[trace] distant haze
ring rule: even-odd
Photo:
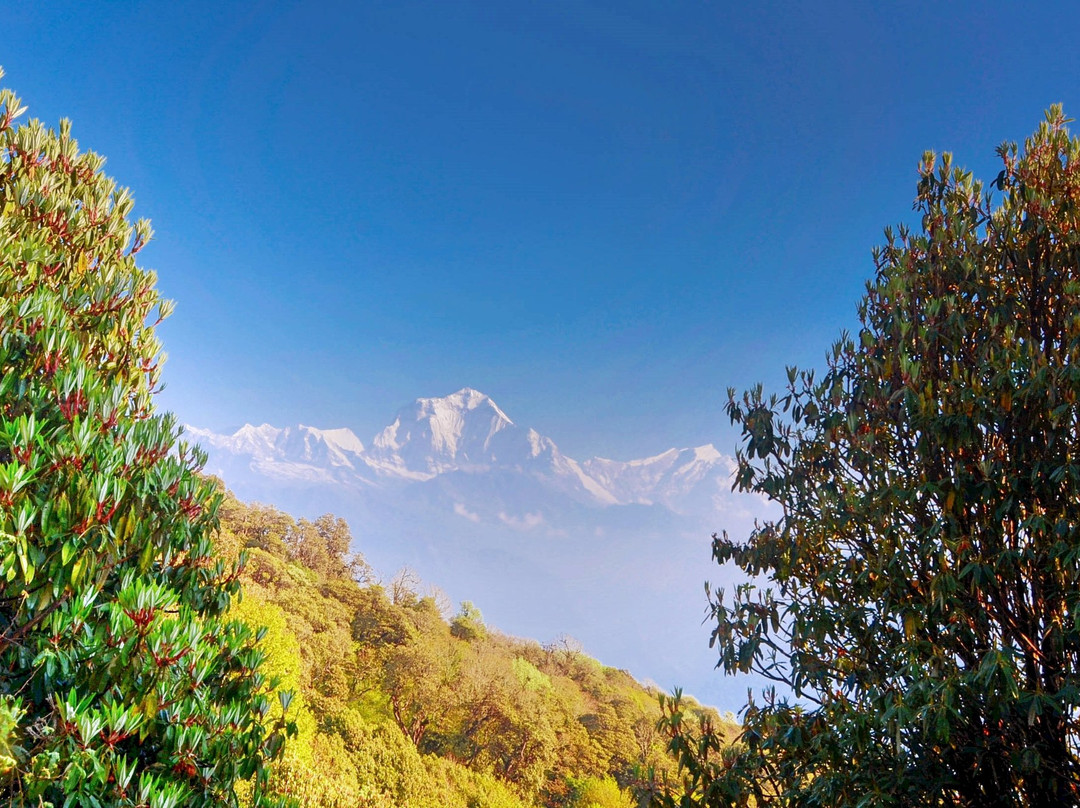
[[[572,635],[605,664],[624,668],[669,690],[677,685],[721,707],[736,709],[747,685],[714,673],[704,616],[704,580],[721,581],[731,573],[710,563],[710,534],[725,529],[745,531],[766,506],[758,499],[730,492],[734,460],[709,445],[669,450],[653,457],[627,461],[593,458],[581,461],[565,456],[553,440],[515,422],[487,395],[466,387],[446,397],[419,399],[402,409],[367,445],[348,429],[320,429],[309,426],[245,426],[228,436],[188,426],[188,437],[209,452],[207,471],[220,476],[239,497],[273,504],[301,517],[332,512],[349,520],[356,546],[386,579],[404,564],[457,600],[473,600],[491,624],[506,632],[548,641],[563,633]]]

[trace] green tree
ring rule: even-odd
[[[403,733],[422,751],[429,751],[424,744],[429,731],[445,726],[446,718],[459,707],[464,655],[467,646],[451,637],[448,630],[438,617],[427,618],[414,612],[414,617],[420,618],[418,629],[407,642],[393,645],[383,665],[381,685],[389,700],[394,720]]]
[[[555,727],[559,722],[559,704],[553,697],[551,679],[523,658],[509,656],[491,642],[461,642],[463,659],[456,683],[454,708],[435,729],[454,756],[472,766],[495,773],[499,778],[514,784],[524,793],[535,794],[542,788],[556,758],[559,742]]]
[[[460,639],[468,641],[475,641],[484,639],[487,634],[481,611],[471,601],[463,601],[461,605],[458,614],[453,617],[450,624],[450,630],[452,635]]]
[[[265,760],[279,750],[283,735],[263,722],[270,692],[250,628],[224,617],[237,588],[236,571],[211,557],[217,502],[211,482],[195,475],[200,455],[179,441],[175,419],[154,409],[162,357],[152,323],[170,310],[155,288],[155,275],[137,267],[135,256],[152,235],[148,222],[128,223],[133,198],[102,173],[103,158],[79,149],[65,120],[56,133],[35,120],[15,127],[23,106],[10,91],[0,94],[0,672],[0,794],[7,805],[234,805],[234,782],[255,777],[255,803],[259,803]]]
[[[312,523],[302,518],[285,533],[285,542],[293,559],[324,577],[350,577],[365,582],[371,577],[371,569],[360,554],[350,555],[351,535],[348,525],[344,519],[326,513]]]
[[[1038,806],[1080,804],[1080,182],[1080,142],[1070,136],[1057,106],[1021,150],[1009,143],[998,150],[1004,165],[991,186],[996,196],[945,157],[927,154],[920,165],[917,204],[921,228],[886,231],[886,245],[875,252],[877,274],[860,306],[861,331],[834,346],[823,376],[791,370],[787,395],[765,398],[760,388],[728,402],[728,413],[743,430],[737,485],[779,503],[783,516],[760,525],[744,544],[716,537],[714,556],[770,583],[766,589],[744,584],[730,598],[714,597],[715,643],[726,672],[755,671],[782,686],[746,708],[741,745],[725,750],[714,732],[696,730],[685,721],[677,700],[665,703],[672,748],[683,757],[686,780],[666,803],[788,805]]]
[[[245,505],[241,503],[230,494],[226,493],[219,511],[221,522],[225,525],[241,539],[245,547],[254,547],[265,551],[283,555],[286,546],[285,541],[291,530],[295,530],[295,524],[290,516],[270,506],[258,504]]]

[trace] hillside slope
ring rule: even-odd
[[[661,778],[673,768],[657,730],[657,692],[636,682],[627,672],[603,666],[568,638],[546,645],[505,635],[485,625],[478,611],[466,602],[451,616],[444,596],[405,573],[381,583],[360,556],[350,554],[352,538],[344,521],[328,515],[310,522],[265,506],[243,504],[227,493],[221,512],[220,554],[224,556],[249,555],[242,576],[244,596],[236,614],[268,631],[260,644],[272,672],[295,696],[288,710],[300,728],[274,778],[280,791],[313,808],[355,806],[506,808],[579,806],[630,807],[634,791],[644,786],[650,769]]]

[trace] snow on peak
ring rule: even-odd
[[[265,424],[258,426],[246,424],[231,435],[217,434],[209,430],[189,426],[185,429],[209,454],[212,463],[206,467],[229,479],[233,472],[226,473],[225,469],[262,469],[268,476],[323,481],[335,479],[337,474],[358,475],[365,467],[364,446],[352,431],[344,428],[323,430],[301,424],[282,428]]]
[[[529,447],[530,457],[535,458],[540,456],[545,453],[551,453],[555,448],[554,443],[549,439],[541,435],[534,429],[530,428],[527,432],[526,437]]]
[[[268,424],[257,426],[246,424],[230,435],[222,435],[187,425],[186,431],[198,438],[205,448],[216,448],[225,449],[234,454],[246,454],[261,458],[273,455],[274,446],[282,431]]]
[[[695,460],[708,463],[714,463],[722,461],[724,457],[715,447],[713,444],[710,443],[705,445],[694,448]]]
[[[622,462],[601,458],[589,459],[582,464],[584,471],[610,491],[618,501],[646,504],[660,502],[678,510],[679,502],[696,490],[711,490],[711,480],[721,480],[726,485],[733,467],[731,458],[724,456],[711,443],[690,449],[670,449],[654,456]]]
[[[361,440],[349,428],[340,428],[321,430],[301,425],[301,428],[305,428],[318,435],[329,444],[342,451],[349,452],[359,455],[364,453],[365,447]]]
[[[471,388],[464,388],[448,396],[436,398],[419,398],[411,405],[400,410],[394,422],[377,435],[373,442],[373,452],[383,464],[435,473],[461,463],[486,463],[492,460],[493,441],[498,434],[514,426],[513,421],[486,395]]]
[[[233,433],[233,437],[256,436],[274,438],[279,434],[281,430],[269,424],[265,423],[259,426],[255,426],[251,424],[245,424]]]
[[[357,437],[348,429],[321,430],[317,428],[300,424],[295,427],[288,427],[280,431],[274,445],[277,458],[291,462],[296,462],[331,468],[354,468],[362,462],[363,446]]]
[[[423,414],[428,414],[454,412],[463,414],[479,410],[485,410],[491,412],[497,420],[511,426],[514,422],[501,410],[489,396],[472,388],[466,387],[447,396],[439,398],[420,398],[416,400],[415,404]]]

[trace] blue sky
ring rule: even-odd
[[[107,155],[109,172],[135,192],[138,214],[152,218],[158,239],[143,255],[178,310],[161,331],[170,358],[162,402],[188,422],[219,429],[247,422],[351,427],[366,441],[403,403],[468,385],[487,392],[516,420],[549,435],[571,456],[634,457],[710,440],[730,452],[736,438],[722,415],[727,386],[782,385],[785,364],[817,365],[842,328],[855,327],[855,311],[883,226],[910,218],[917,160],[924,149],[950,150],[983,177],[996,175],[995,145],[1030,133],[1052,101],[1080,111],[1080,20],[1073,4],[935,3],[919,4],[823,3],[373,3],[219,2],[14,3],[5,8],[0,59],[9,85],[48,123],[70,116],[81,144]]]

